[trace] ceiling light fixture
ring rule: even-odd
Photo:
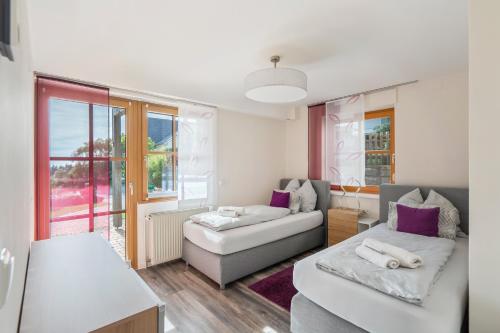
[[[307,96],[307,75],[301,71],[289,68],[277,68],[277,64],[280,60],[280,56],[271,56],[270,61],[274,64],[274,68],[270,68],[259,70],[249,74],[245,80],[245,95],[250,99],[261,102],[268,103],[289,103],[299,101]]]

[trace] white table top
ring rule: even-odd
[[[379,220],[379,219],[375,217],[363,216],[358,219],[358,223],[363,224],[370,226],[377,223]]]
[[[163,304],[145,283],[115,252],[107,241],[97,234],[80,234],[80,235],[60,237],[48,240],[32,242],[21,321],[20,332],[87,332],[100,328],[137,313]]]

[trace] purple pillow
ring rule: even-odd
[[[433,237],[438,237],[438,227],[440,207],[432,208],[414,208],[399,204],[397,204],[397,231]]]
[[[273,191],[272,198],[270,204],[270,206],[274,207],[289,208],[290,192],[283,192]]]

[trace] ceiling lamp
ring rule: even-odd
[[[261,102],[268,103],[289,103],[298,101],[306,97],[307,93],[307,76],[301,71],[289,68],[276,68],[277,64],[280,60],[280,56],[272,56],[270,60],[274,65],[274,68],[269,68],[256,71],[248,75],[245,80],[245,95],[250,99]]]

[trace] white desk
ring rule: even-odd
[[[20,332],[56,333],[100,331],[105,332],[112,331],[121,332],[125,325],[128,332],[151,331],[163,333],[164,305],[134,270],[128,267],[115,252],[107,241],[97,234],[83,234],[79,235],[62,237],[32,243],[28,267],[27,278],[20,327]]]

